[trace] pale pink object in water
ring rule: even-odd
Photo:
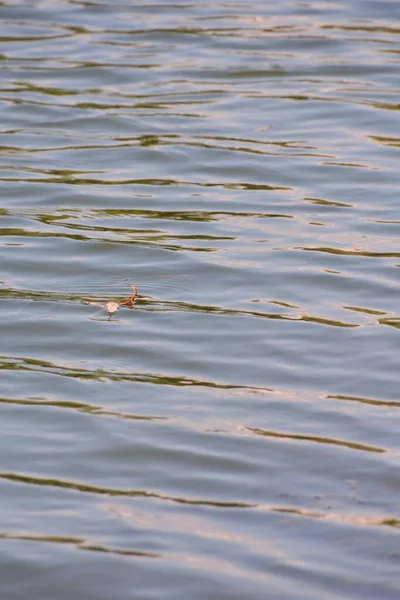
[[[97,306],[102,308],[106,310],[109,315],[109,321],[113,314],[118,311],[121,306],[126,306],[133,309],[132,305],[137,295],[137,291],[134,285],[131,285],[133,293],[127,300],[119,302],[112,301],[105,303],[92,302],[88,301],[83,301],[84,304],[89,305]]]

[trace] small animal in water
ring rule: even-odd
[[[111,301],[106,303],[102,303],[86,301],[81,301],[86,305],[91,305],[100,307],[106,310],[109,315],[109,320],[111,320],[112,315],[118,311],[120,307],[124,307],[125,306],[132,309],[134,301],[136,297],[137,293],[136,287],[132,284],[131,286],[133,294],[127,299],[119,302]]]

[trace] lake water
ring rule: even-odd
[[[400,205],[400,2],[388,0],[243,1],[131,0],[7,0],[0,2],[1,137],[0,354],[0,595],[3,600],[337,600],[397,600],[400,596],[400,384]],[[130,295],[133,282],[139,291],[134,311],[122,307],[110,320],[102,308],[81,303],[123,300]]]

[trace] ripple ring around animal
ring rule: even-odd
[[[133,292],[131,296],[125,300],[119,301],[111,301],[106,303],[102,303],[87,301],[82,301],[83,304],[88,305],[97,306],[102,308],[106,310],[109,315],[109,320],[111,320],[112,315],[118,311],[120,307],[125,307],[133,309],[133,304],[137,295],[137,291],[135,286],[131,283],[132,292]]]

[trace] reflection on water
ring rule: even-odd
[[[58,1],[6,0],[0,3],[0,100],[2,107],[0,234],[2,328],[0,409],[3,451],[0,472],[0,568],[3,596],[8,599],[188,598],[352,598],[393,600],[398,597],[398,372],[399,297],[398,192],[398,57],[400,4],[393,2],[206,2]],[[132,282],[139,288],[134,311],[122,311],[111,321],[81,300],[106,301],[125,298]]]

